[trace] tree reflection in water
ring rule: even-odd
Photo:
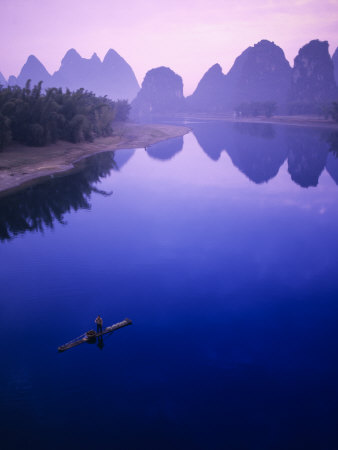
[[[104,195],[112,195],[96,188],[95,183],[108,176],[112,169],[117,169],[113,152],[105,152],[84,160],[78,165],[76,173],[61,177],[52,178],[48,181],[31,187],[12,195],[0,199],[0,241],[9,240],[26,231],[42,231],[47,228],[53,229],[55,221],[64,224],[64,214],[73,211],[91,208],[90,201],[91,194],[95,192]]]
[[[316,186],[324,167],[338,185],[338,133],[298,127],[273,126],[268,124],[232,124],[220,122],[193,123],[192,128],[199,144],[207,155],[214,161],[219,160],[221,153],[226,151],[234,165],[251,180],[257,184],[267,182],[276,176],[281,167],[287,159],[289,173],[293,181],[303,187]],[[121,152],[108,152],[96,155],[83,161],[77,172],[67,176],[52,178],[47,182],[33,186],[16,194],[0,199],[0,241],[9,240],[21,233],[28,231],[42,231],[47,228],[53,228],[54,222],[64,223],[64,213],[81,209],[90,209],[90,196],[94,192],[106,195],[112,194],[97,189],[95,185],[101,179],[109,175],[112,170],[118,170],[129,161],[136,150],[125,150]],[[183,149],[183,138],[177,138],[157,144],[146,150],[149,157],[168,161]]]

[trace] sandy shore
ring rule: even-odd
[[[64,173],[74,169],[74,164],[83,159],[97,153],[125,148],[136,148],[147,147],[161,141],[187,134],[191,129],[181,126],[161,125],[153,124],[147,125],[128,123],[114,124],[114,135],[107,138],[98,138],[92,143],[86,143],[74,144],[61,141],[46,147],[30,147],[19,145],[14,145],[4,149],[0,154],[0,196],[3,196],[32,184],[39,182],[51,175]]]
[[[237,123],[253,123],[276,124],[320,128],[332,129],[338,131],[338,123],[332,120],[321,118],[323,117],[309,116],[274,116],[270,118],[259,116],[261,117],[234,118],[233,115],[223,114],[215,114],[195,113],[193,114],[181,114],[176,116],[177,118],[194,120],[216,120]]]

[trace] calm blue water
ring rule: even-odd
[[[149,148],[102,154],[84,162],[81,171],[68,177],[56,178],[0,201],[0,270],[1,292],[0,304],[1,354],[0,387],[0,447],[4,449],[193,449],[312,449],[334,450],[338,449],[338,160],[330,150],[330,133],[306,128],[195,122],[188,124],[194,133]],[[134,323],[105,339],[102,351],[95,345],[83,345],[59,355],[57,347],[93,327],[96,314],[102,315],[106,326],[130,316]]]

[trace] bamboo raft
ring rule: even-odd
[[[77,346],[84,343],[95,343],[96,339],[104,335],[109,334],[119,329],[132,324],[132,321],[127,318],[122,321],[105,328],[100,332],[98,333],[93,330],[90,330],[78,337],[61,346],[57,347],[59,352],[63,352],[69,349]]]

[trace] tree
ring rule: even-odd
[[[266,101],[268,102],[264,102],[263,107],[263,111],[265,116],[267,117],[271,117],[275,114],[277,107],[276,102],[270,101]]]
[[[1,114],[0,115],[0,149],[2,149],[10,143],[12,137],[10,127],[10,120],[5,116]]]
[[[252,102],[242,103],[234,109],[238,116],[247,117],[255,117],[263,115],[267,117],[271,117],[276,111],[277,107],[276,102],[270,101],[264,102]]]
[[[115,102],[105,97],[97,97],[92,93],[82,89],[72,92],[68,89],[64,92],[59,88],[48,88],[44,94],[42,88],[42,81],[32,88],[29,79],[23,89],[17,86],[0,87],[0,148],[4,147],[12,140],[31,146],[43,146],[55,142],[60,139],[73,142],[90,141],[101,136],[110,136],[113,132],[112,124],[116,120],[123,121],[127,119],[131,107],[126,100],[120,100]]]

